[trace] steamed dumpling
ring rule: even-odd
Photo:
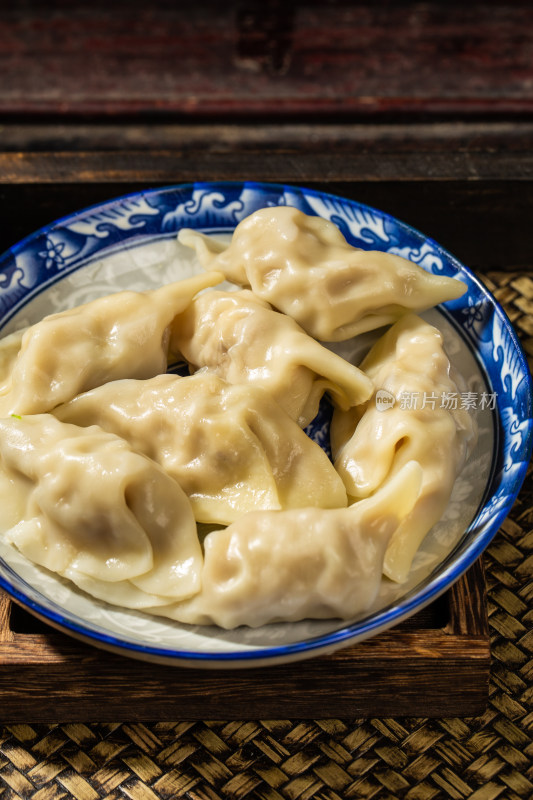
[[[316,416],[321,396],[327,391],[343,409],[368,400],[373,388],[372,383],[359,369],[325,348],[305,333],[294,320],[274,310],[266,303],[258,299],[249,291],[226,292],[214,290],[199,296],[173,321],[170,352],[183,355],[193,370],[205,367],[231,384],[245,383],[261,387],[303,428]]]
[[[23,328],[0,339],[0,394],[4,384],[8,380],[20,350],[23,336],[27,328]]]
[[[188,601],[152,611],[193,625],[215,623],[224,628],[234,628],[240,625],[255,627],[277,621],[295,621],[307,618],[351,618],[364,611],[372,604],[379,590],[384,552],[391,535],[416,501],[420,485],[420,467],[414,463],[405,466],[388,485],[371,497],[346,509],[327,509],[307,508],[274,512],[254,512],[246,515],[224,530],[210,532],[204,540],[205,556],[201,592]]]
[[[354,499],[368,497],[385,484],[407,463],[414,460],[423,468],[423,478],[421,492],[416,504],[395,532],[387,549],[384,570],[387,576],[400,582],[406,579],[413,557],[426,534],[441,517],[448,503],[455,480],[475,442],[477,426],[467,409],[461,408],[460,395],[464,388],[459,377],[455,375],[443,346],[442,335],[438,330],[415,315],[407,315],[395,324],[373,347],[360,366],[373,380],[377,392],[390,401],[387,406],[375,395],[366,405],[347,411],[336,410],[333,416],[331,436],[336,469],[343,479],[349,496]]]
[[[153,290],[144,292],[125,291],[103,297],[73,309],[48,316],[28,329],[22,337],[20,349],[5,380],[0,375],[0,416],[41,413],[49,411],[59,404],[67,401],[79,393],[111,380],[124,377],[145,378],[166,371],[170,323],[190,302],[199,291],[220,282],[221,273],[208,273]]]
[[[194,248],[202,266],[222,271],[227,279],[243,287],[250,287],[256,295],[296,320],[307,333],[321,341],[340,341],[393,322],[408,311],[421,311],[464,294],[466,287],[462,282],[448,277],[432,275],[410,261],[399,256],[378,251],[366,251],[351,246],[334,223],[316,216],[308,216],[291,206],[261,208],[239,223],[228,246],[190,229],[180,231],[178,238],[182,244]]]
[[[108,383],[78,397],[53,412],[62,420],[84,426],[95,424],[126,439],[136,451],[143,453],[158,462],[182,487],[189,496],[197,521],[227,524],[253,509],[276,509],[315,505],[326,507],[347,506],[345,486],[324,451],[303,432],[266,392],[254,385],[230,385],[214,374],[199,372],[187,378],[164,374],[145,381],[125,380]]]
[[[161,605],[188,597],[199,591],[202,553],[190,504],[183,490],[151,460],[134,452],[124,440],[95,426],[83,428],[61,422],[48,413],[22,418],[0,419],[0,498],[3,512],[0,520],[5,538],[33,562],[65,577],[88,592],[107,601],[134,608]]]

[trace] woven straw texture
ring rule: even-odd
[[[531,631],[533,583],[533,477],[531,467],[526,483],[509,518],[484,556],[487,574],[492,660],[489,707],[482,717],[437,719],[413,718],[379,719],[268,720],[243,722],[203,722],[34,725],[20,724],[0,728],[0,799],[55,800],[71,797],[81,800],[116,799],[149,800],[179,798],[194,800],[260,799],[265,800],[336,800],[352,798],[435,800],[442,798],[481,800],[513,800],[533,798],[533,712],[532,708],[533,636]],[[532,361],[533,357],[533,279],[517,274],[489,273],[486,282],[506,308]]]

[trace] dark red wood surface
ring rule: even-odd
[[[2,4],[0,15],[0,114],[169,114],[187,117],[203,115],[334,115],[387,116],[443,114],[461,116],[533,113],[533,3],[518,0],[512,3],[492,2],[353,2],[346,0],[299,0],[290,3],[279,0],[202,0],[198,2],[101,0],[82,3],[69,0],[29,0]]]

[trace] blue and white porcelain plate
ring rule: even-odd
[[[500,306],[474,275],[434,241],[384,213],[346,199],[302,188],[269,184],[231,182],[190,184],[135,193],[79,212],[55,222],[14,246],[0,258],[0,336],[5,336],[52,313],[122,289],[145,289],[187,277],[201,270],[193,253],[176,242],[177,233],[183,226],[218,236],[229,236],[239,221],[261,207],[285,204],[333,221],[353,245],[402,255],[431,272],[460,278],[469,287],[466,295],[422,315],[442,330],[449,356],[468,382],[464,399],[476,415],[480,433],[477,447],[456,483],[445,517],[431,530],[416,557],[408,582],[400,587],[384,579],[379,596],[368,613],[350,621],[307,621],[225,631],[214,627],[190,626],[111,606],[82,593],[66,581],[30,563],[8,545],[0,544],[0,586],[25,608],[53,626],[94,645],[137,658],[178,665],[233,668],[286,662],[330,652],[388,629],[435,599],[466,571],[488,545],[511,508],[525,476],[532,445],[532,389],[528,366],[512,327]],[[307,432],[327,448],[327,414],[318,417]],[[353,358],[360,342],[354,340],[335,347],[344,357]]]

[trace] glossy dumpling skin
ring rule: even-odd
[[[142,292],[125,291],[103,297],[73,309],[48,316],[25,331],[19,352],[3,382],[0,375],[0,415],[19,414],[33,414],[47,412],[81,392],[110,380],[126,377],[145,378],[166,371],[169,334],[169,326],[175,316],[182,311],[199,291],[220,282],[221,273],[208,273],[150,291]]]
[[[384,571],[388,577],[400,582],[405,580],[418,547],[429,530],[441,517],[448,503],[455,480],[475,443],[477,432],[476,422],[466,408],[461,408],[460,394],[464,389],[461,378],[455,375],[443,346],[442,335],[437,329],[415,315],[408,315],[395,324],[373,347],[360,366],[374,381],[377,391],[384,390],[396,399],[393,406],[380,411],[375,396],[365,405],[347,412],[336,410],[333,416],[331,435],[335,466],[344,481],[349,497],[357,499],[369,496],[390,480],[406,463],[414,460],[422,466],[423,476],[420,496],[412,510],[393,535],[385,556]],[[448,401],[453,395],[458,400],[455,410]]]
[[[191,596],[200,589],[200,577],[203,559],[193,514],[185,493],[159,466],[144,456],[135,453],[125,441],[96,427],[83,428],[61,422],[50,414],[0,420],[0,486],[2,508],[9,512],[1,517],[3,537],[33,562],[65,577],[89,593],[110,602],[133,608],[162,605]]]
[[[384,552],[391,535],[416,500],[420,485],[420,467],[410,463],[389,484],[372,497],[345,509],[327,509],[307,508],[275,512],[251,512],[224,530],[210,532],[204,540],[205,556],[201,591],[189,601],[153,611],[190,624],[213,624],[229,629],[242,625],[256,627],[277,621],[295,621],[307,618],[351,618],[368,608],[376,597],[380,585]]]
[[[23,336],[27,328],[23,328],[0,339],[0,391],[4,383],[8,380],[20,350]]]
[[[253,509],[277,509],[313,505],[328,507],[347,506],[345,486],[324,451],[306,435],[266,392],[257,386],[229,384],[214,374],[199,372],[187,377],[164,374],[145,381],[123,380],[110,383],[79,396],[53,412],[62,420],[84,426],[95,424],[126,439],[136,451],[143,453],[159,463],[182,487],[189,496],[197,521],[227,524]]]
[[[249,291],[226,292],[215,290],[199,295],[173,322],[170,351],[186,359],[193,370],[205,367],[230,383],[248,383],[264,388],[302,429],[316,416],[321,396],[327,391],[341,407],[346,408],[362,402],[370,396],[373,388],[371,381],[357,368],[331,352],[307,335],[293,319],[272,309],[269,304],[258,299]]]
[[[460,281],[443,276],[435,276],[408,260],[394,254],[356,249],[348,243],[335,224],[316,216],[309,216],[295,208],[282,206],[260,209],[239,223],[228,246],[187,228],[180,231],[178,238],[181,243],[195,249],[200,262],[205,268],[218,269],[224,273],[227,279],[241,286],[251,288],[256,295],[296,320],[307,333],[321,341],[340,341],[394,322],[407,311],[420,312],[445,301],[459,297],[466,291],[466,286]]]

